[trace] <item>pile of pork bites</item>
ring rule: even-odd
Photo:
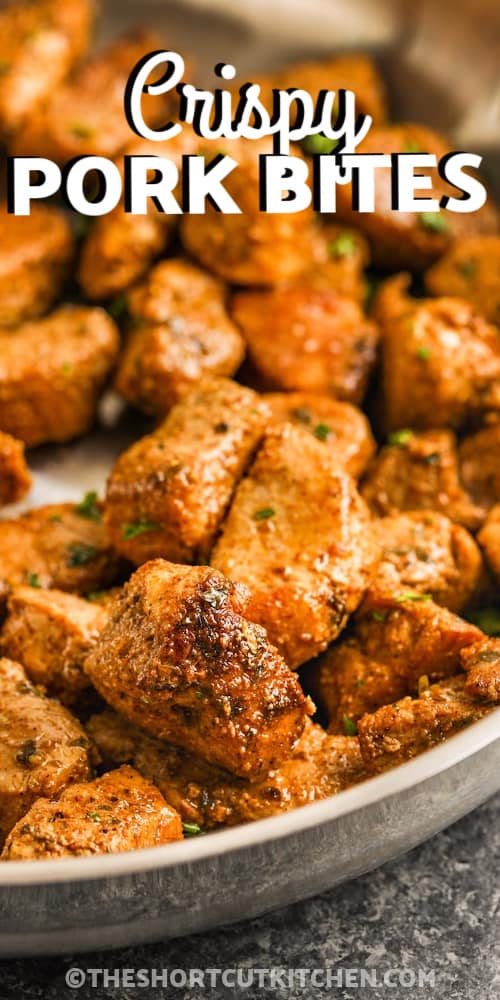
[[[500,641],[485,633],[499,630],[494,591],[500,575],[500,257],[496,212],[491,204],[472,216],[395,214],[381,173],[375,214],[353,215],[347,191],[334,218],[317,218],[313,211],[269,216],[258,211],[257,158],[262,146],[239,140],[230,147],[239,167],[226,182],[244,214],[171,217],[130,217],[120,206],[77,239],[65,213],[52,205],[36,207],[27,219],[2,213],[0,263],[0,501],[5,505],[24,496],[31,485],[23,448],[73,440],[93,427],[101,394],[111,384],[126,402],[154,419],[153,430],[120,456],[110,471],[105,498],[89,492],[79,503],[53,504],[0,520],[0,836],[5,860],[114,852],[161,843],[286,811],[331,795],[411,757],[492,710],[500,694]],[[89,4],[46,1],[7,9],[0,17],[0,123],[8,148],[66,159],[85,153],[117,156],[156,145],[133,141],[122,117],[122,90],[132,62],[153,45],[149,35],[117,41],[99,55],[81,61]],[[420,125],[388,125],[383,86],[373,65],[363,56],[344,56],[291,68],[259,82],[265,87],[352,88],[375,121],[365,149],[446,151],[446,140]],[[199,140],[186,127],[165,155],[199,151]],[[372,261],[385,275],[368,307],[366,270]],[[429,298],[411,296],[409,276],[400,269],[422,276]],[[312,138],[298,156],[326,151]],[[36,86],[26,84],[36,43]],[[57,37],[61,60],[43,56]],[[82,292],[76,305],[67,300],[76,282]]]

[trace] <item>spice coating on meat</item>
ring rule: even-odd
[[[464,690],[470,697],[495,703],[500,701],[500,639],[485,638],[462,651],[461,658],[463,669],[467,671],[467,677],[464,686]]]
[[[494,507],[486,519],[482,528],[477,537],[486,559],[488,566],[492,571],[497,581],[500,581],[500,504]]]
[[[425,275],[426,286],[431,294],[437,296],[450,295],[466,299],[492,323],[500,324],[500,236],[472,236],[456,241]]]
[[[23,443],[10,435],[0,431],[0,507],[21,500],[31,487],[31,477],[25,461]]]
[[[0,327],[13,327],[43,314],[54,302],[68,273],[74,252],[74,241],[69,224],[63,213],[54,207],[34,204],[29,215],[20,217],[7,212],[5,204],[0,207],[2,238],[0,245]]]

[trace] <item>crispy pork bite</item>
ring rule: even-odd
[[[356,230],[342,226],[322,223],[318,225],[314,236],[311,241],[312,261],[308,261],[303,272],[294,277],[290,283],[291,287],[300,287],[316,291],[336,292],[340,296],[354,300],[363,305],[366,299],[368,285],[364,276],[364,270],[370,262],[370,253],[368,243],[362,234]]]
[[[472,698],[494,702],[500,702],[500,639],[492,638],[484,638],[473,645],[463,650],[461,654],[462,668],[468,672],[464,687],[464,692]]]
[[[328,396],[323,396],[310,392],[293,392],[289,393],[269,393],[264,396],[264,400],[270,409],[273,423],[292,422],[305,428],[318,440],[324,443],[338,462],[353,478],[359,478],[375,450],[375,443],[367,417],[357,408],[348,403],[335,400]]]
[[[274,285],[291,280],[313,264],[315,259],[317,228],[312,208],[293,213],[266,213],[261,211],[259,203],[259,155],[272,154],[272,142],[268,140],[255,141],[243,139],[220,144],[216,153],[224,152],[237,162],[237,166],[224,181],[224,187],[241,210],[241,214],[223,214],[208,204],[205,215],[184,214],[181,220],[181,237],[186,251],[211,272],[233,284],[248,286]],[[203,152],[208,163],[216,154],[212,143]],[[299,147],[291,147],[290,154],[300,158]]]
[[[487,563],[493,573],[496,580],[500,582],[500,503],[492,509],[486,519],[477,537]]]
[[[106,521],[114,547],[134,563],[139,564],[159,555],[177,562],[195,562],[207,559],[236,485],[247,467],[262,435],[269,413],[267,406],[253,391],[228,380],[220,379],[203,383],[174,407],[164,423],[152,434],[139,440],[119,457],[109,477],[106,501]]]
[[[429,510],[442,513],[472,531],[476,531],[484,519],[485,511],[473,503],[461,484],[456,437],[451,431],[435,430],[419,433],[406,429],[401,429],[390,434],[387,445],[382,448],[369,466],[361,487],[361,493],[375,516],[380,517],[395,515],[402,511]]]
[[[465,691],[464,674],[449,678],[430,687],[422,692],[418,698],[405,697],[391,705],[385,705],[372,714],[366,714],[358,721],[358,732],[361,751],[367,770],[377,773],[402,763],[445,739],[454,732],[481,718],[492,710],[492,705],[476,701]]]
[[[162,416],[205,376],[230,376],[237,370],[244,356],[244,344],[240,333],[226,312],[224,287],[219,281],[186,260],[175,259],[162,262],[152,269],[146,280],[135,288],[128,297],[132,326],[116,377],[116,389],[127,400],[147,413]]]
[[[352,206],[352,188],[350,184],[337,186],[337,218],[360,229],[370,241],[372,256],[375,266],[389,270],[407,269],[416,272],[423,270],[446,251],[454,241],[473,234],[490,234],[498,232],[498,214],[490,198],[480,211],[468,214],[459,214],[445,211],[420,213],[397,211],[392,208],[391,170],[378,168],[375,177],[375,212],[355,213]],[[373,127],[355,151],[364,154],[427,153],[435,155],[438,160],[450,152],[449,140],[427,127],[416,124],[388,124],[381,127]],[[439,200],[443,195],[456,196],[455,188],[440,178],[436,169],[426,170],[418,167],[417,171],[432,177],[432,189],[425,195]]]
[[[115,853],[163,844],[182,839],[182,824],[178,813],[166,803],[160,791],[131,767],[123,766],[93,781],[74,784],[64,790],[60,796],[38,799],[10,832],[1,855],[2,861],[20,861],[69,856],[87,856],[105,853]]]
[[[383,424],[390,431],[403,427],[422,429],[447,426],[457,430],[472,420],[478,421],[485,413],[500,411],[500,338],[498,329],[487,322],[466,300],[449,298],[433,299],[415,299],[406,294],[408,276],[399,275],[387,280],[377,295],[375,314],[380,325],[383,411]]]
[[[456,296],[467,300],[492,323],[500,324],[500,237],[487,235],[462,238],[453,244],[425,275],[426,287],[433,296]]]
[[[68,705],[77,703],[83,691],[89,687],[89,680],[83,670],[83,662],[96,640],[107,619],[105,606],[85,600],[75,595],[56,590],[46,590],[31,586],[21,586],[15,588],[8,600],[8,616],[0,636],[0,646],[5,656],[22,663],[31,681],[44,686],[50,693]]]
[[[378,336],[376,325],[366,318],[357,302],[340,296],[333,291],[297,286],[267,290],[245,291],[233,296],[232,315],[242,332],[251,361],[267,389],[307,391],[330,395],[359,405],[363,399],[375,361]]]
[[[30,115],[34,118],[44,100],[49,99],[87,48],[95,9],[93,0],[31,0],[27,2],[11,2],[0,12],[0,132],[5,138],[23,126]]]
[[[110,585],[116,581],[122,567],[121,561],[111,547],[105,527],[101,520],[101,507],[95,507],[95,516],[89,517],[88,508],[82,504],[65,503],[48,505],[31,510],[19,517],[0,521],[0,605],[2,609],[6,597],[12,589],[20,584],[27,584],[35,588],[52,588],[75,593],[86,594]]]
[[[308,721],[291,757],[262,777],[248,782],[169,744],[163,743],[140,731],[112,712],[106,711],[89,719],[87,729],[103,757],[110,765],[132,761],[137,770],[156,784],[166,799],[180,814],[184,822],[206,830],[222,826],[232,826],[282,813],[335,794],[366,777],[356,737],[330,736],[320,727]]]
[[[123,96],[128,77],[136,64],[146,53],[163,48],[160,38],[154,34],[137,27],[129,33],[113,41],[108,47],[92,57],[62,86],[53,91],[43,107],[13,139],[13,151],[15,155],[32,155],[48,157],[63,165],[74,158],[91,155],[113,158],[131,141],[130,128],[123,109]],[[145,119],[150,128],[162,124],[169,113],[170,99],[166,96],[143,95],[142,106]]]
[[[26,323],[12,331],[0,333],[0,428],[25,442],[29,446],[50,442],[65,442],[88,431],[92,425],[99,396],[117,355],[119,343],[118,332],[111,318],[101,309],[64,305],[43,319]]]
[[[371,587],[372,592],[383,592],[411,590],[423,594],[430,594],[436,603],[456,612],[471,603],[478,594],[484,581],[484,572],[480,550],[469,532],[438,512],[414,511],[375,520],[372,526],[375,538],[382,548],[382,559]]]
[[[138,569],[109,608],[109,619],[84,666],[93,684],[108,703],[145,730],[246,778],[261,775],[290,755],[313,708],[296,679],[268,639],[264,630],[246,619],[248,595],[212,568],[181,566],[155,559]]]
[[[63,213],[54,207],[34,204],[28,217],[20,217],[8,213],[5,205],[0,205],[0,220],[2,235],[0,246],[0,327],[14,326],[41,315],[53,304],[68,273],[74,250],[74,242],[70,227]],[[0,87],[2,77],[0,72]]]
[[[148,202],[147,215],[139,216],[126,213],[122,198],[116,208],[106,215],[98,217],[94,222],[83,246],[78,267],[77,277],[85,295],[91,300],[107,299],[125,291],[144,276],[148,268],[170,242],[177,227],[178,217],[159,212],[152,201]],[[165,156],[179,167],[182,155],[194,153],[200,142],[194,131],[184,123],[180,135],[162,143],[137,138],[127,146],[116,163],[123,176],[123,156]]]
[[[15,502],[21,499],[31,487],[31,477],[25,460],[23,443],[10,435],[0,431],[0,507]]]
[[[463,439],[459,447],[459,458],[461,481],[475,504],[486,513],[496,504],[500,502],[500,421],[484,428]]]
[[[322,444],[301,428],[286,423],[269,431],[246,478],[239,485],[211,559],[213,565],[231,579],[248,586],[251,596],[248,612],[251,619],[263,625],[290,667],[296,667],[324,649],[342,630],[350,614],[357,608],[374,572],[380,554],[370,534],[368,512],[351,479]]]
[[[77,720],[59,703],[45,697],[42,690],[31,685],[22,666],[3,657],[0,661],[0,843],[38,797],[55,795],[72,782],[88,780],[91,776],[89,757],[89,740]]]

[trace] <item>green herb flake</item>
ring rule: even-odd
[[[39,573],[27,571],[26,576],[26,581],[29,586],[37,589],[41,589],[42,585],[40,580]]]
[[[432,594],[422,593],[409,592],[405,592],[398,595],[395,599],[396,603],[417,602],[421,602],[428,601],[433,599]]]
[[[70,127],[70,132],[73,137],[80,139],[91,139],[94,135],[94,130],[89,126],[83,123],[79,122],[74,122]]]
[[[274,508],[268,507],[256,511],[253,516],[255,521],[262,521],[267,520],[275,516],[276,512]]]
[[[358,678],[355,683],[355,687],[358,688],[360,688],[364,686],[365,682],[365,680],[361,678]]]
[[[302,423],[306,424],[310,424],[312,421],[312,416],[309,410],[301,407],[297,407],[290,411],[290,415],[295,419]]]
[[[182,822],[182,828],[184,836],[187,837],[195,836],[203,834],[203,830],[197,823],[193,822]]]
[[[345,736],[356,736],[358,732],[357,724],[354,720],[350,718],[346,715],[343,715],[342,720],[343,728]]]
[[[61,370],[62,374],[66,375],[70,374],[73,370],[73,366],[72,363],[68,362],[64,362],[61,366]]]
[[[414,436],[414,432],[409,429],[402,429],[393,432],[389,434],[387,441],[388,445],[393,446],[403,446],[407,444]]]
[[[406,153],[418,153],[423,152],[421,145],[417,141],[413,139],[409,139],[404,142],[403,151]]]
[[[160,530],[160,525],[154,522],[150,522],[144,519],[140,519],[138,522],[122,524],[122,538],[125,540],[131,540],[145,533],[156,531]]]
[[[57,514],[51,514],[48,519],[50,523],[62,523],[62,519],[61,515]]]
[[[441,456],[439,452],[433,452],[425,456],[423,460],[428,465],[434,466],[440,464]]]
[[[457,264],[457,268],[458,272],[468,279],[474,277],[477,271],[477,263],[470,259],[461,261]]]
[[[438,212],[424,212],[419,214],[419,220],[421,227],[431,232],[440,234],[449,232],[449,224],[447,219],[443,215]]]
[[[352,255],[356,249],[356,242],[354,236],[350,233],[346,232],[340,234],[335,240],[331,241],[328,248],[330,256],[340,258]]]
[[[91,820],[97,823],[101,823],[101,817],[98,811],[92,810],[86,813],[86,818]]]
[[[71,543],[68,547],[68,557],[67,564],[70,568],[83,566],[89,563],[96,555],[98,550],[95,546],[82,543]]]
[[[86,519],[98,522],[102,521],[102,513],[97,505],[98,495],[95,491],[90,491],[85,494],[83,499],[75,508],[75,512],[80,516]]]
[[[418,348],[416,352],[416,356],[419,360],[426,361],[430,358],[431,354],[430,347],[423,345]]]
[[[301,144],[302,149],[307,155],[324,154],[328,154],[335,150],[338,145],[338,140],[332,139],[327,137],[321,133],[317,133],[305,137]]]
[[[485,607],[468,615],[468,618],[487,635],[492,636],[500,636],[500,608],[490,607]]]
[[[87,600],[92,602],[99,601],[105,596],[106,592],[105,590],[98,590],[89,592],[86,596]]]
[[[314,428],[313,433],[316,438],[321,441],[326,441],[331,435],[331,428],[326,424],[320,423]]]
[[[383,612],[377,611],[376,610],[372,612],[372,619],[375,621],[379,623],[384,623],[386,620],[387,616],[387,612]]]

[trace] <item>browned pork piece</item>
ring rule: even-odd
[[[457,429],[491,411],[500,411],[500,337],[498,329],[487,322],[466,300],[449,298],[431,299],[415,299],[407,295],[408,276],[400,275],[387,280],[378,294],[375,313],[381,329],[383,422],[389,431],[408,426],[417,429],[445,426]]]
[[[26,323],[12,331],[0,333],[0,428],[32,446],[48,442],[64,442],[89,430],[93,421],[100,392],[117,356],[119,344],[118,332],[111,318],[102,309],[63,305],[46,318]]]
[[[500,702],[500,639],[484,638],[461,652],[462,667],[468,672],[464,687],[465,691],[470,697],[493,702]]]
[[[5,861],[19,861],[70,856],[84,856],[115,853],[163,844],[182,839],[182,824],[178,813],[166,803],[160,791],[131,767],[124,766],[90,782],[74,784],[64,790],[61,795],[50,798],[39,798],[11,831],[6,841],[1,857]]]
[[[373,773],[379,772],[402,763],[445,739],[454,732],[479,719],[492,710],[492,704],[475,701],[465,690],[465,676],[461,674],[447,679],[424,690],[418,698],[405,697],[391,705],[385,705],[372,714],[366,714],[357,722],[361,752],[367,769]]]
[[[459,447],[459,458],[461,481],[474,503],[486,513],[496,504],[500,502],[500,421],[484,428],[463,439]]]
[[[359,478],[375,450],[375,443],[368,420],[360,410],[348,403],[335,400],[328,396],[323,396],[310,392],[293,392],[289,393],[269,393],[263,397],[271,412],[272,419],[277,423],[292,422],[306,428],[317,440],[324,442],[334,457],[353,478]]]
[[[116,375],[116,389],[124,398],[147,413],[162,416],[205,376],[232,375],[240,365],[244,354],[244,345],[241,335],[226,312],[224,286],[216,279],[187,261],[177,259],[162,262],[152,269],[146,280],[135,288],[128,297],[132,328]]]
[[[338,186],[336,217],[359,228],[369,240],[374,264],[382,269],[421,271],[444,253],[454,241],[473,234],[490,234],[498,231],[498,214],[490,198],[479,212],[464,214],[448,212],[405,212],[392,209],[391,170],[377,169],[375,175],[375,212],[354,212],[352,205],[352,188],[350,184]],[[355,151],[364,154],[425,153],[434,154],[438,160],[450,152],[450,141],[425,126],[405,123],[373,127]],[[416,172],[432,177],[432,190],[425,192],[425,197],[432,197],[438,200],[444,195],[456,197],[456,189],[440,178],[436,169],[417,168]]]
[[[139,440],[119,457],[108,480],[106,504],[106,522],[115,548],[134,563],[139,564],[158,555],[179,562],[195,562],[207,559],[234,490],[261,438],[269,413],[265,404],[253,391],[228,380],[220,379],[203,383],[174,407],[165,422],[152,434]]]
[[[370,254],[368,244],[362,234],[353,229],[331,224],[320,224],[311,240],[312,261],[308,261],[303,272],[292,279],[291,287],[301,287],[317,291],[333,291],[346,298],[354,299],[362,305],[365,301],[368,287],[364,277],[364,268],[370,263]]]
[[[268,389],[306,391],[331,395],[339,399],[360,404],[364,396],[375,361],[378,336],[377,326],[365,317],[358,303],[329,290],[318,290],[298,285],[267,290],[240,292],[233,299],[232,314],[243,334],[253,366]]]
[[[0,132],[5,136],[17,130],[25,123],[28,116],[37,113],[41,103],[55,92],[68,73],[87,48],[95,7],[93,0],[31,0],[27,2],[12,2],[2,8],[0,15]]]
[[[0,431],[0,506],[16,502],[22,498],[31,487],[31,477],[25,461],[23,443],[9,435]]]
[[[83,246],[78,268],[77,277],[86,297],[92,300],[106,299],[125,291],[135,282],[142,278],[150,265],[168,245],[177,227],[178,216],[159,212],[153,202],[148,202],[148,214],[141,216],[125,213],[123,198],[115,209],[95,220]],[[124,148],[123,155],[116,162],[123,177],[123,156],[165,156],[176,165],[180,165],[182,155],[193,154],[201,141],[190,127],[183,123],[181,134],[164,143],[140,139],[136,139]]]
[[[438,430],[416,433],[406,429],[402,429],[389,435],[388,444],[381,449],[369,467],[361,488],[362,494],[374,515],[380,517],[396,515],[401,511],[429,510],[442,513],[473,531],[477,530],[484,518],[485,511],[474,504],[461,484],[456,437],[451,431]]]
[[[54,90],[38,114],[29,120],[21,132],[14,137],[13,148],[15,155],[34,155],[47,157],[63,165],[73,158],[90,155],[113,157],[131,140],[130,128],[123,109],[123,96],[128,77],[137,62],[147,53],[162,48],[162,44],[156,35],[136,27],[132,32],[119,38],[88,60],[68,82]],[[169,112],[170,99],[166,96],[143,95],[142,104],[145,119],[150,128],[162,124]]]
[[[82,693],[90,684],[83,670],[83,662],[96,640],[107,619],[105,606],[85,600],[75,595],[56,590],[46,590],[31,586],[21,586],[14,589],[8,600],[8,616],[0,636],[0,647],[5,655],[22,663],[31,681],[44,686],[52,694],[68,705],[77,703]]]
[[[481,632],[473,625],[461,619],[419,593],[402,590],[398,593],[368,597],[357,616],[351,636],[328,649],[308,670],[312,694],[326,715],[331,732],[352,732],[358,719],[366,712],[371,712],[410,693],[416,693],[422,683],[447,677],[461,669],[460,651],[481,638]]]
[[[110,545],[105,527],[101,522],[101,508],[93,508],[94,514],[90,518],[88,504],[50,504],[31,510],[19,517],[0,521],[0,608],[12,588],[26,583],[34,587],[53,588],[75,593],[86,594],[110,585],[116,580],[121,568],[120,560]]]
[[[370,533],[368,512],[351,479],[322,444],[301,428],[286,424],[269,431],[246,478],[240,483],[211,559],[213,565],[231,579],[247,585],[251,594],[248,612],[251,619],[263,625],[289,665],[296,667],[321,651],[343,630],[349,616],[358,606],[375,569],[379,553]]]
[[[481,554],[476,543],[468,531],[438,512],[414,511],[375,520],[372,526],[375,538],[382,548],[382,559],[376,576],[371,585],[371,591],[384,593],[406,590],[432,595],[435,602],[453,611],[459,611],[477,597],[485,578]]]
[[[77,720],[59,703],[45,697],[42,690],[32,686],[20,664],[4,658],[0,660],[0,843],[38,797],[55,795],[72,782],[88,780],[91,776],[89,757],[89,740]]]
[[[211,568],[181,566],[155,559],[137,570],[109,608],[109,619],[84,666],[98,692],[124,716],[161,739],[168,740],[240,776],[257,777],[290,755],[303,729],[306,716],[314,710],[311,701],[305,697],[296,678],[268,640],[264,630],[247,620],[248,594]]]
[[[500,581],[500,504],[493,508],[486,519],[482,528],[477,537],[486,559],[488,566],[492,571],[497,581]]]
[[[163,743],[140,731],[112,712],[108,711],[92,717],[86,727],[104,759],[111,764],[131,761],[140,772],[156,784],[169,803],[179,812],[184,822],[194,824],[205,830],[221,826],[232,826],[282,813],[335,794],[365,777],[358,741],[355,737],[333,736],[308,720],[292,756],[257,780],[247,781],[169,744]]]
[[[237,166],[224,181],[224,187],[241,210],[241,214],[223,214],[208,204],[206,214],[184,214],[181,221],[181,237],[186,250],[210,271],[230,283],[245,285],[272,285],[291,280],[314,263],[317,229],[312,208],[293,213],[266,213],[261,211],[259,203],[259,155],[272,154],[272,142],[268,140],[253,141],[241,139],[218,145],[217,153],[224,152],[237,162]],[[212,143],[203,152],[208,163],[216,154]],[[291,146],[291,154],[300,158],[300,149]]]
[[[68,223],[63,213],[51,206],[33,205],[29,217],[20,217],[8,213],[5,205],[0,205],[0,221],[2,237],[0,244],[0,327],[14,326],[43,314],[54,302],[68,273],[74,250],[74,240]],[[0,72],[0,87],[2,77]]]
[[[491,322],[500,324],[500,236],[471,236],[461,239],[452,245],[446,253],[427,273],[425,277],[426,286],[431,294],[438,296],[450,295],[466,299]]]

